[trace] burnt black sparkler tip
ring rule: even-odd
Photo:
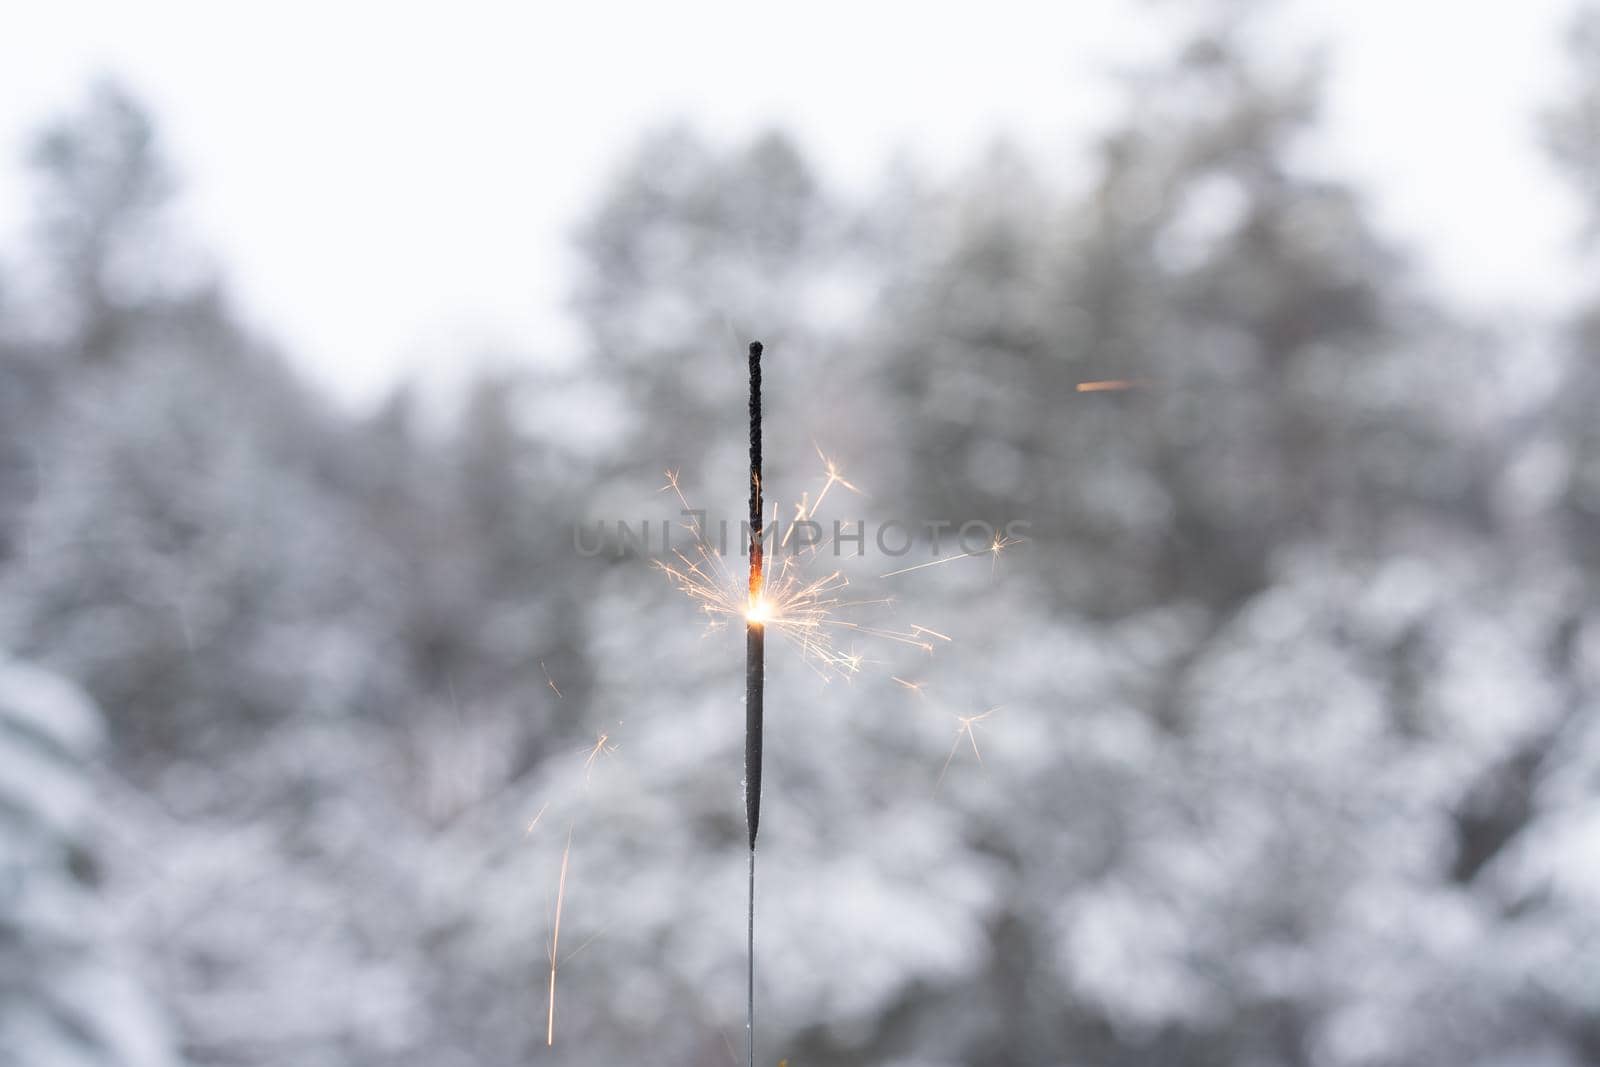
[[[747,1046],[749,1067],[755,1065],[754,1042],[754,931],[755,849],[759,819],[761,780],[764,679],[764,624],[752,617],[747,624],[746,702],[746,807],[749,853],[749,872],[747,910]],[[763,346],[758,340],[749,343],[750,523],[751,527],[749,589],[752,601],[761,594],[763,581],[762,516],[762,486],[761,357]]]
[[[752,618],[747,624],[746,700],[746,809],[749,846],[754,849],[759,821],[761,778],[764,681],[764,627],[760,621]],[[749,592],[752,600],[761,594],[763,581],[762,508],[762,477],[761,342],[753,340],[749,346],[749,431],[750,453],[749,491],[750,551]]]

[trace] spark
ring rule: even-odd
[[[925,696],[925,689],[926,683],[908,681],[897,676],[891,676],[891,680],[906,689],[914,693],[920,697]]]
[[[555,910],[549,958],[550,966],[547,1017],[547,1047],[553,1046],[553,1034],[555,995],[558,964],[559,935],[564,901],[564,893],[568,870],[572,832],[570,827],[568,837],[563,851],[558,886],[558,893]]]
[[[834,461],[824,454],[820,446],[813,442],[818,456],[823,463],[826,476],[825,482],[818,494],[817,500],[812,510],[819,506],[831,487],[836,484],[843,486],[845,489],[858,495],[863,495],[859,488],[844,478]]]
[[[836,463],[824,453],[819,445],[814,446],[823,465],[825,480],[814,501],[810,499],[809,493],[804,493],[794,507],[795,516],[779,547],[787,547],[797,528],[814,517],[830,489],[836,484],[857,495],[865,495],[861,489],[844,477]],[[821,542],[806,546],[814,553],[821,550]],[[777,514],[776,504],[774,506],[774,520]]]
[[[1027,542],[1025,538],[1015,538],[996,533],[989,545],[977,550],[964,552],[885,573],[878,577],[885,578],[893,577],[936,566],[948,564],[959,560],[984,556],[990,556],[992,561],[997,562],[1000,555],[1004,550],[1018,544]]]
[[[985,720],[1001,709],[995,705],[976,715],[957,716],[959,725],[951,749],[936,781],[935,790],[939,787],[964,737],[968,740],[980,766],[984,763],[976,741],[975,725]]]
[[[598,734],[595,744],[588,750],[584,765],[586,782],[588,781],[596,761],[603,755],[608,755],[616,751],[618,745],[610,741],[609,734],[602,729]]]
[[[684,524],[697,539],[693,552],[674,551],[674,560],[653,562],[685,594],[697,603],[712,630],[732,623],[755,624],[774,631],[799,647],[802,656],[824,679],[857,674],[868,660],[863,654],[841,647],[840,641],[848,635],[907,645],[931,653],[935,640],[950,641],[946,635],[916,624],[904,629],[873,625],[849,617],[851,613],[876,605],[891,604],[887,599],[855,599],[846,595],[851,581],[838,569],[816,576],[807,573],[806,562],[821,550],[822,544],[804,546],[809,552],[791,553],[773,559],[761,577],[761,584],[752,591],[747,574],[735,573],[706,543],[698,516]],[[819,449],[825,467],[822,487],[815,498],[804,496],[794,512],[800,521],[811,518],[828,490],[836,484],[852,492],[861,492]],[[697,516],[682,492],[677,471],[669,470],[662,490],[676,493],[686,513]]]
[[[530,836],[542,818],[550,803],[546,802],[539,810],[527,826],[524,836],[525,839]]]
[[[552,679],[545,665],[544,661],[540,660],[540,666],[542,671],[545,675],[548,687],[554,692],[558,698],[562,698],[563,695]]]
[[[1127,379],[1125,380],[1107,380],[1079,382],[1076,387],[1076,391],[1080,393],[1109,392],[1139,390],[1153,387],[1154,382],[1146,379]]]
[[[596,941],[600,939],[607,931],[603,929],[593,934],[578,946],[578,948],[567,954],[560,962],[564,965],[569,963],[578,956]]]

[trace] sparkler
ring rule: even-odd
[[[696,543],[692,555],[675,550],[675,562],[654,562],[676,586],[698,604],[713,629],[742,619],[746,633],[745,796],[748,862],[747,931],[747,1049],[749,1065],[754,1066],[754,962],[755,855],[760,813],[764,703],[765,636],[769,628],[799,646],[803,659],[825,679],[856,674],[866,661],[864,655],[836,643],[841,632],[907,645],[929,654],[950,636],[917,623],[898,630],[844,618],[843,612],[870,605],[888,605],[888,599],[848,600],[843,595],[850,582],[838,569],[818,577],[806,576],[804,562],[816,558],[829,543],[796,536],[804,526],[815,532],[817,509],[835,485],[859,495],[860,491],[818,447],[826,478],[814,498],[805,494],[794,508],[794,521],[776,548],[782,558],[774,563],[766,558],[762,460],[761,342],[749,343],[749,378],[748,567],[743,575],[736,574],[721,555],[710,546],[702,512],[691,507],[682,490],[677,470],[668,470],[662,490],[676,494]],[[1002,551],[1023,539],[997,535],[985,548],[890,572],[884,578],[979,555],[997,559]],[[964,718],[956,743],[965,735],[977,749],[971,726],[991,713]],[[895,677],[894,682],[920,695],[922,684]],[[607,751],[603,735],[590,758]],[[778,508],[773,506],[772,523],[778,522]]]
[[[763,599],[762,476],[761,342],[753,340],[749,346],[749,509],[750,539],[746,636],[746,733],[745,756],[746,800],[748,839],[747,957],[747,1047],[749,1067],[754,1067],[754,928],[755,850],[759,818],[761,774],[764,683],[764,639],[766,622],[770,614]]]

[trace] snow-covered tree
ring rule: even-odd
[[[0,946],[0,1063],[24,1067],[177,1067],[178,1043],[164,1011],[160,978],[119,923],[113,888],[104,886],[103,842],[112,834],[117,815],[97,783],[105,733],[99,713],[79,689],[57,676],[20,661],[0,657]]]

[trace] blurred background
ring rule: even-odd
[[[1574,1065],[1600,1062],[1600,311],[1586,253],[1600,207],[1600,16],[1576,3],[1087,2],[1045,14],[1005,1],[960,18],[911,5],[548,11],[479,2],[441,8],[56,4],[13,13],[0,49],[0,1054],[0,1063],[42,1067],[743,1063],[742,635],[706,620],[615,524],[679,520],[666,469],[693,503],[737,523],[744,498],[744,344],[766,341],[768,499],[816,499],[829,457],[860,492],[833,487],[819,519],[908,524],[918,539],[906,557],[843,559],[870,625],[939,630],[936,654],[855,635],[861,671],[829,681],[792,644],[770,647],[758,942],[759,1062],[804,1065]],[[950,554],[923,523],[1028,522],[1027,543],[889,578],[885,572]],[[1104,378],[1142,382],[1126,392],[1078,392]]]

